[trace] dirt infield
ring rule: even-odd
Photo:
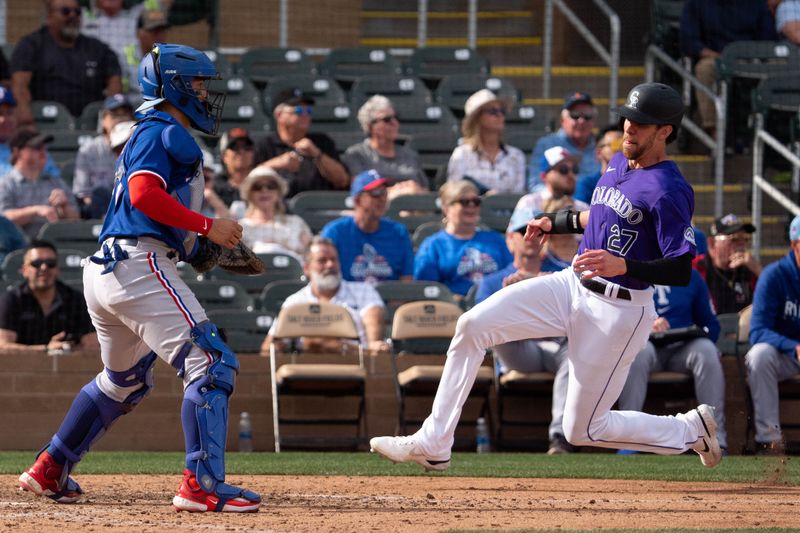
[[[332,532],[411,531],[421,533],[441,531],[454,528],[499,530],[522,529],[585,529],[624,528],[628,529],[797,527],[800,521],[800,487],[775,484],[670,483],[649,481],[407,477],[230,476],[229,482],[244,484],[262,494],[266,502],[259,513],[246,515],[176,513],[169,504],[180,479],[176,476],[113,476],[83,475],[79,480],[88,497],[80,504],[62,505],[16,490],[16,476],[0,476],[0,529],[41,533],[53,531],[195,531]]]

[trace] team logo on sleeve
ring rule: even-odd
[[[694,231],[692,227],[687,227],[684,232],[684,236],[687,241],[693,245],[696,246],[695,237]]]

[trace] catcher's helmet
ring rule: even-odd
[[[621,121],[626,118],[634,122],[644,124],[671,125],[673,130],[665,142],[669,143],[675,140],[685,109],[681,96],[672,87],[659,83],[644,83],[636,86],[629,92],[627,100],[624,106],[612,110],[622,117]]]
[[[198,77],[208,80],[222,79],[214,64],[204,53],[185,45],[155,43],[151,51],[144,56],[139,65],[138,78],[144,102],[136,111],[143,112],[151,109],[162,102],[167,101],[186,114],[194,128],[211,135],[216,135],[219,127],[219,119],[225,99],[225,93],[208,90],[206,99],[202,100],[192,87],[192,79]]]

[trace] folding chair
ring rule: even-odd
[[[277,316],[283,303],[287,297],[297,292],[307,285],[307,281],[299,280],[279,280],[268,283],[263,289],[260,296],[257,301],[257,308],[265,312]]]
[[[102,220],[96,219],[91,219],[87,220],[61,221],[46,224],[41,228],[36,239],[49,241],[55,245],[57,249],[64,248],[77,249],[87,254],[91,254],[100,249],[98,239],[102,230],[103,224]]]
[[[414,101],[405,101],[393,102],[395,111],[401,124],[401,129],[403,136],[428,135],[439,135],[445,130],[445,135],[458,133],[459,123],[448,107],[440,104],[432,104],[422,101],[412,100]]]
[[[500,232],[504,234],[507,228],[510,217],[519,200],[523,195],[521,194],[505,193],[483,197],[483,203],[481,209],[481,223],[492,229]]]
[[[548,432],[550,422],[552,395],[555,374],[550,372],[523,372],[512,370],[496,377],[498,419],[497,447],[504,450],[546,449],[549,443]],[[533,428],[543,429],[543,438],[537,439],[534,435]],[[499,367],[495,356],[495,368]],[[522,432],[516,430],[522,427]]]
[[[320,66],[320,72],[348,85],[361,77],[372,75],[383,75],[393,76],[402,74],[402,68],[400,64],[386,49],[360,47],[358,48],[337,48],[332,50]]]
[[[399,406],[397,434],[408,434],[408,425],[421,425],[430,408],[441,378],[447,350],[455,332],[456,323],[462,312],[458,304],[432,300],[404,303],[394,313],[391,336],[394,356],[392,361],[395,378],[396,394]],[[484,417],[491,422],[489,399],[494,377],[493,369],[489,366],[481,366],[469,396],[473,404],[478,402],[478,409],[471,409],[466,404],[462,417],[462,423],[474,426],[477,418]],[[486,358],[487,363],[491,363],[491,358]],[[420,411],[425,415],[419,416]]]
[[[444,129],[433,132],[426,133],[422,132],[413,134],[410,139],[409,146],[419,153],[421,163],[426,172],[431,169],[437,169],[442,166],[446,166],[454,149],[458,144],[458,134],[449,130]]]
[[[282,446],[316,447],[324,445],[341,446],[345,444],[356,447],[366,440],[365,392],[366,372],[364,365],[364,355],[355,323],[348,310],[343,307],[327,302],[297,304],[281,309],[274,328],[272,341],[269,347],[275,451],[280,453]],[[353,346],[352,350],[326,354],[292,353],[288,363],[279,365],[277,343],[303,337],[313,337],[327,339],[338,339]],[[307,437],[281,438],[281,425],[354,426],[357,434],[351,438]],[[287,397],[298,398],[313,397],[322,398],[323,415],[303,416],[297,414],[299,406],[294,404],[294,409],[284,409],[281,399]],[[330,406],[334,398],[345,400],[356,398],[356,416],[342,416],[340,410],[335,410]],[[347,352],[357,352],[357,363],[351,363]]]
[[[105,102],[101,100],[99,101],[91,102],[85,105],[77,121],[76,126],[80,129],[88,131],[93,131],[97,133],[101,132],[101,119],[100,114]]]
[[[386,322],[389,329],[389,336],[391,336],[391,328],[395,311],[403,304],[415,301],[428,300],[434,300],[452,303],[456,303],[455,297],[447,286],[439,282],[431,281],[406,281],[393,280],[377,283],[375,288],[386,306]]]
[[[239,68],[240,72],[260,89],[264,87],[272,77],[299,74],[312,74],[316,72],[315,63],[301,49],[292,48],[257,47],[248,49],[241,57]]]
[[[329,222],[338,218],[352,214],[352,207],[346,203],[350,193],[346,191],[303,191],[290,199],[289,208],[291,212],[303,218],[309,226],[313,233],[318,233]]]
[[[54,101],[33,101],[31,104],[31,110],[35,124],[39,130],[69,130],[74,129],[75,125],[74,119],[69,110],[64,104]]]
[[[303,276],[303,267],[299,260],[289,254],[275,253],[258,254],[267,267],[264,273],[250,276],[233,273],[220,268],[215,268],[208,273],[208,278],[216,280],[227,280],[237,282],[254,298],[259,296],[268,283],[279,280],[300,280]]]
[[[396,105],[405,102],[418,102],[432,105],[433,99],[429,90],[421,80],[413,76],[365,76],[356,80],[351,88],[350,95],[351,102],[357,108],[372,96],[376,94],[384,95]]]
[[[423,79],[437,81],[447,76],[458,74],[488,75],[489,71],[489,62],[475,51],[468,48],[456,47],[427,47],[415,49],[409,61],[408,72]]]
[[[411,235],[423,223],[435,221],[441,222],[442,218],[441,206],[439,204],[438,194],[434,192],[422,193],[403,195],[393,198],[389,204],[387,209],[386,216],[405,225]]]
[[[260,352],[263,343],[275,318],[273,314],[263,312],[234,309],[214,309],[207,313],[208,319],[224,332],[227,343],[233,351],[239,354],[256,354]]]
[[[412,235],[412,245],[414,250],[417,250],[425,239],[438,232],[444,228],[442,221],[432,221],[423,223],[416,228]]]
[[[357,123],[355,110],[351,108],[349,104],[345,102],[338,102],[329,101],[314,104],[312,123],[310,127],[311,131],[324,133],[335,132],[346,132],[355,135],[359,135],[363,140],[364,134]],[[337,148],[346,149],[341,147],[337,144]]]

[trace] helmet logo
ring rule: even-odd
[[[636,109],[638,107],[639,95],[639,91],[632,91],[629,96],[629,100],[627,106],[627,107]]]

